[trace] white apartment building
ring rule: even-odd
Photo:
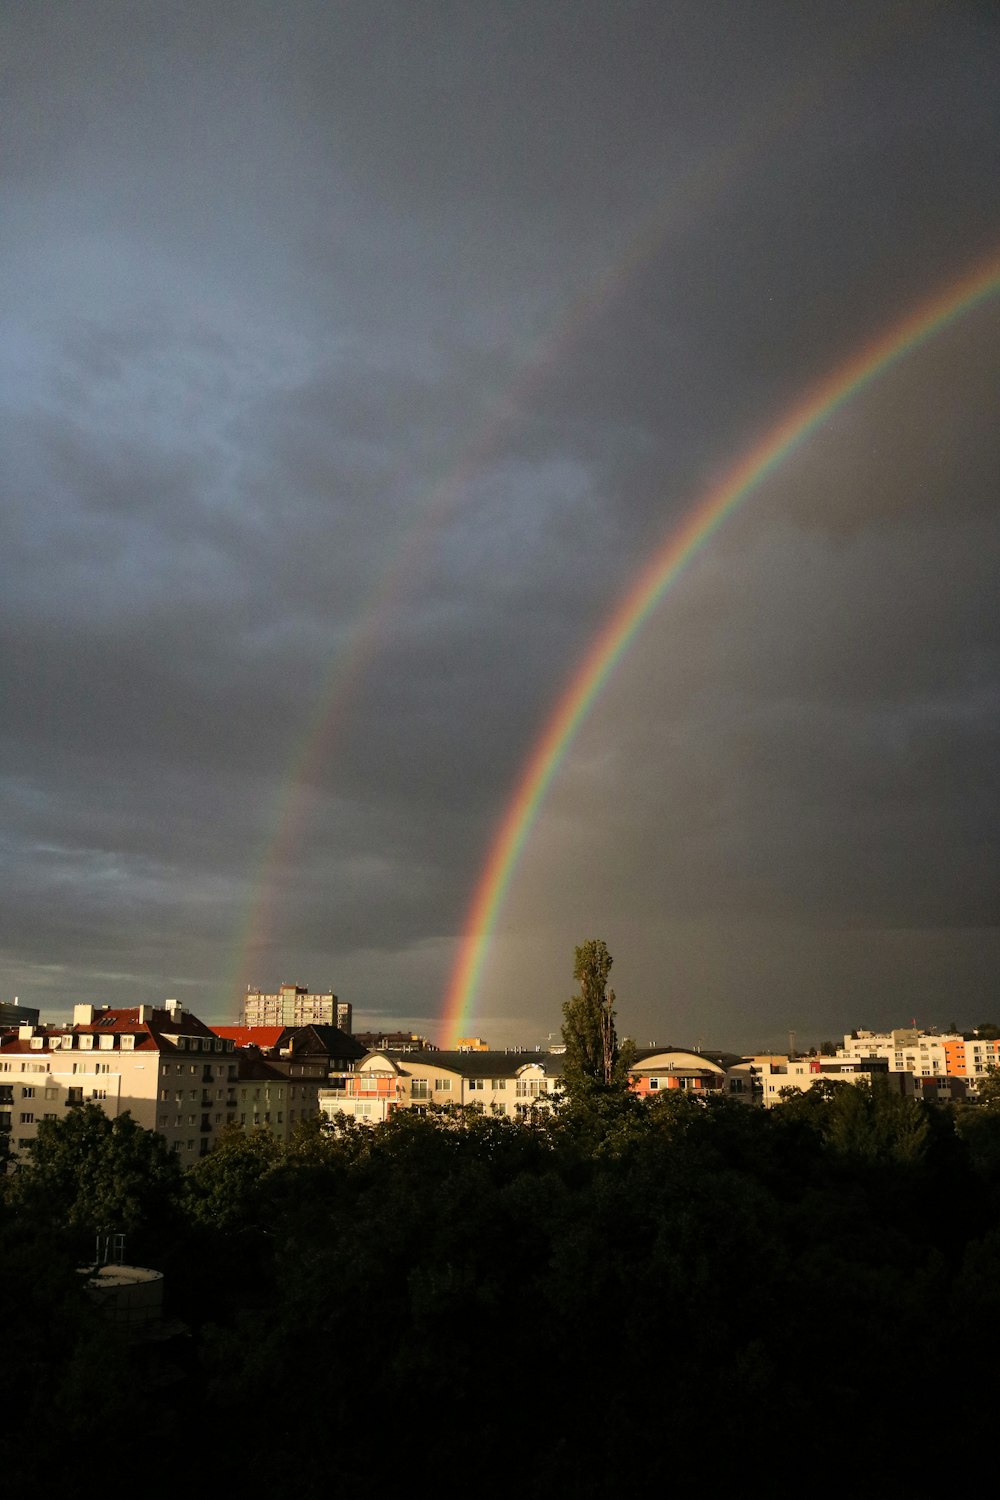
[[[974,1037],[967,1042],[959,1033],[939,1033],[910,1028],[879,1033],[860,1030],[845,1036],[843,1048],[838,1049],[837,1056],[854,1059],[873,1057],[885,1059],[892,1071],[909,1073],[926,1080],[956,1078],[967,1080],[968,1092],[974,1096],[979,1081],[989,1069],[1000,1066],[1000,1041]]]
[[[25,1025],[0,1033],[0,1131],[5,1131],[15,1154],[34,1139],[42,1119],[61,1119],[72,1106],[94,1101],[112,1118],[127,1111],[140,1126],[162,1133],[187,1166],[211,1150],[221,1129],[236,1119],[238,1070],[232,1042],[216,1036],[206,1025],[171,999],[162,1008],[147,1004],[125,1009],[76,1005],[72,1026],[52,1027]]]
[[[806,1093],[822,1080],[855,1084],[872,1082],[876,1079],[886,1082],[897,1092],[909,1096],[916,1092],[913,1074],[892,1071],[881,1062],[867,1066],[861,1058],[793,1057],[776,1054],[761,1054],[743,1059],[726,1070],[729,1094],[747,1103],[760,1104],[768,1108],[781,1103],[783,1090],[791,1089]]]
[[[537,1107],[547,1107],[546,1095],[559,1083],[564,1061],[562,1054],[514,1049],[503,1051],[372,1052],[359,1062],[353,1072],[340,1075],[330,1087],[319,1090],[319,1108],[332,1120],[343,1114],[371,1124],[384,1121],[393,1110],[403,1108],[426,1112],[429,1105],[477,1106],[487,1113],[515,1118],[525,1116]]]

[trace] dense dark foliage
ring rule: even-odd
[[[82,1116],[48,1132],[33,1164],[6,1180],[0,1206],[2,1322],[15,1391],[3,1470],[10,1480],[40,1473],[25,1434],[43,1437],[48,1483],[67,1482],[115,1430],[117,1459],[155,1443],[174,1453],[180,1433],[210,1434],[200,1474],[311,1497],[351,1484],[453,1485],[483,1493],[614,1495],[648,1483],[737,1481],[767,1468],[807,1478],[818,1462],[850,1464],[863,1491],[906,1468],[899,1445],[918,1433],[922,1466],[944,1459],[957,1438],[992,1416],[993,1388],[978,1372],[976,1351],[991,1347],[1000,1315],[1000,1108],[945,1109],[845,1085],[793,1098],[769,1113],[719,1099],[704,1107],[678,1092],[647,1106],[611,1092],[571,1101],[556,1117],[525,1125],[479,1115],[398,1115],[383,1127],[330,1134],[314,1124],[285,1149],[263,1135],[231,1135],[181,1181],[154,1137]],[[84,1297],[77,1268],[89,1256],[93,1227],[116,1215],[168,1281],[168,1314],[187,1330],[153,1349],[107,1328]]]

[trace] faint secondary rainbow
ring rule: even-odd
[[[492,843],[467,915],[457,960],[449,982],[442,1018],[445,1044],[470,1028],[471,1013],[492,933],[519,859],[548,790],[574,738],[619,662],[661,599],[689,563],[730,516],[824,422],[878,376],[952,322],[994,294],[1000,287],[1000,254],[925,302],[829,375],[795,406],[697,503],[639,575],[591,645],[559,699],[525,765]]]
[[[346,725],[358,690],[386,645],[405,599],[412,596],[429,554],[446,524],[461,508],[468,493],[552,371],[568,361],[577,335],[608,309],[670,235],[698,217],[757,156],[815,105],[824,83],[814,75],[782,92],[755,127],[748,127],[679,173],[668,197],[613,255],[609,263],[560,310],[546,333],[522,352],[517,373],[509,386],[498,391],[488,414],[414,506],[415,517],[331,659],[313,711],[295,739],[278,795],[270,807],[249,886],[249,896],[234,940],[227,994],[234,1001],[273,941],[285,870],[294,868],[298,844],[307,836],[315,789]],[[881,30],[849,42],[834,74],[835,80],[857,56],[867,57],[883,39]],[[404,476],[403,464],[390,481]]]
[[[753,161],[818,107],[824,96],[841,86],[855,71],[914,30],[913,16],[903,14],[858,22],[836,55],[824,57],[822,67],[784,87],[758,114],[749,114],[735,136],[677,170],[669,191],[647,219],[618,248],[606,267],[560,310],[546,333],[522,353],[520,366],[510,386],[499,391],[488,414],[414,506],[415,517],[331,659],[313,711],[294,739],[279,793],[271,803],[248,884],[248,895],[233,941],[226,993],[234,1001],[248,978],[260,979],[260,965],[274,941],[285,871],[295,867],[299,843],[308,836],[317,787],[349,720],[356,695],[388,641],[404,600],[412,595],[432,546],[451,517],[461,509],[469,490],[551,371],[568,360],[577,334],[608,308],[670,236],[701,217],[730,183],[752,168]],[[405,473],[403,464],[392,480]]]

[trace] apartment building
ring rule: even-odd
[[[15,1027],[28,1024],[37,1025],[39,1021],[39,1011],[35,1008],[22,1006],[16,998],[13,1002],[0,1002],[0,1028]]]
[[[630,1085],[641,1098],[655,1098],[660,1093],[671,1090],[680,1090],[701,1094],[724,1091],[727,1079],[726,1070],[718,1061],[699,1053],[682,1049],[638,1050],[630,1071]]]
[[[244,1051],[238,1054],[239,1075],[235,1088],[235,1122],[244,1130],[265,1129],[278,1140],[286,1143],[301,1122],[319,1114],[318,1093],[326,1078],[325,1069],[312,1076],[301,1074],[292,1077],[280,1067],[255,1051]]]
[[[293,1027],[315,1023],[337,1027],[350,1035],[352,1028],[352,1005],[342,1001],[332,992],[316,994],[299,985],[282,983],[276,993],[264,993],[249,986],[241,1004],[240,1025],[246,1027]]]
[[[319,1107],[331,1120],[342,1114],[373,1124],[385,1120],[394,1109],[407,1108],[425,1113],[430,1105],[477,1106],[489,1113],[518,1119],[539,1107],[549,1107],[548,1095],[561,1078],[564,1060],[562,1054],[512,1049],[501,1051],[370,1052],[353,1071],[331,1080],[330,1086],[319,1091]]]
[[[771,1107],[782,1102],[783,1090],[790,1089],[805,1093],[821,1081],[855,1084],[880,1080],[900,1094],[911,1096],[916,1092],[913,1074],[892,1071],[884,1058],[869,1059],[834,1057],[793,1057],[777,1054],[759,1054],[741,1060],[726,1069],[726,1084],[731,1096],[745,1102]]]
[[[975,1036],[968,1041],[959,1033],[937,1033],[911,1028],[878,1033],[861,1030],[845,1035],[843,1046],[836,1056],[854,1059],[883,1058],[891,1070],[908,1073],[925,1080],[961,1079],[969,1096],[974,1097],[980,1080],[989,1069],[1000,1066],[1000,1041]]]
[[[323,1025],[308,1025],[295,1027],[213,1027],[215,1034],[233,1041],[238,1050],[253,1048],[287,1076],[319,1077],[324,1080],[328,1074],[350,1071],[368,1050],[354,1037],[335,1027]]]
[[[112,1118],[127,1111],[142,1127],[161,1132],[186,1165],[211,1151],[221,1129],[235,1119],[238,1066],[232,1042],[218,1036],[173,999],[161,1007],[146,1004],[128,1008],[75,1006],[72,1026],[23,1025],[0,1034],[0,1129],[7,1132],[13,1152],[21,1150],[35,1138],[40,1120],[62,1118],[73,1105],[96,1101]]]

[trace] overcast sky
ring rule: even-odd
[[[296,981],[352,1001],[356,1023],[436,1029],[469,904],[515,785],[560,693],[639,570],[701,498],[820,378],[1000,250],[1000,28],[995,5],[770,0],[280,3],[9,0],[3,7],[2,330],[0,992],[57,1019],[77,1000],[125,1004],[176,996],[208,1021],[233,1020],[241,988]],[[818,1041],[853,1027],[997,1019],[1000,296],[943,329],[835,415],[732,518],[667,594],[585,722],[544,803],[501,911],[471,1023],[495,1045],[541,1042],[559,1026],[577,942],[603,936],[614,955],[620,1026],[639,1040],[740,1048]]]

